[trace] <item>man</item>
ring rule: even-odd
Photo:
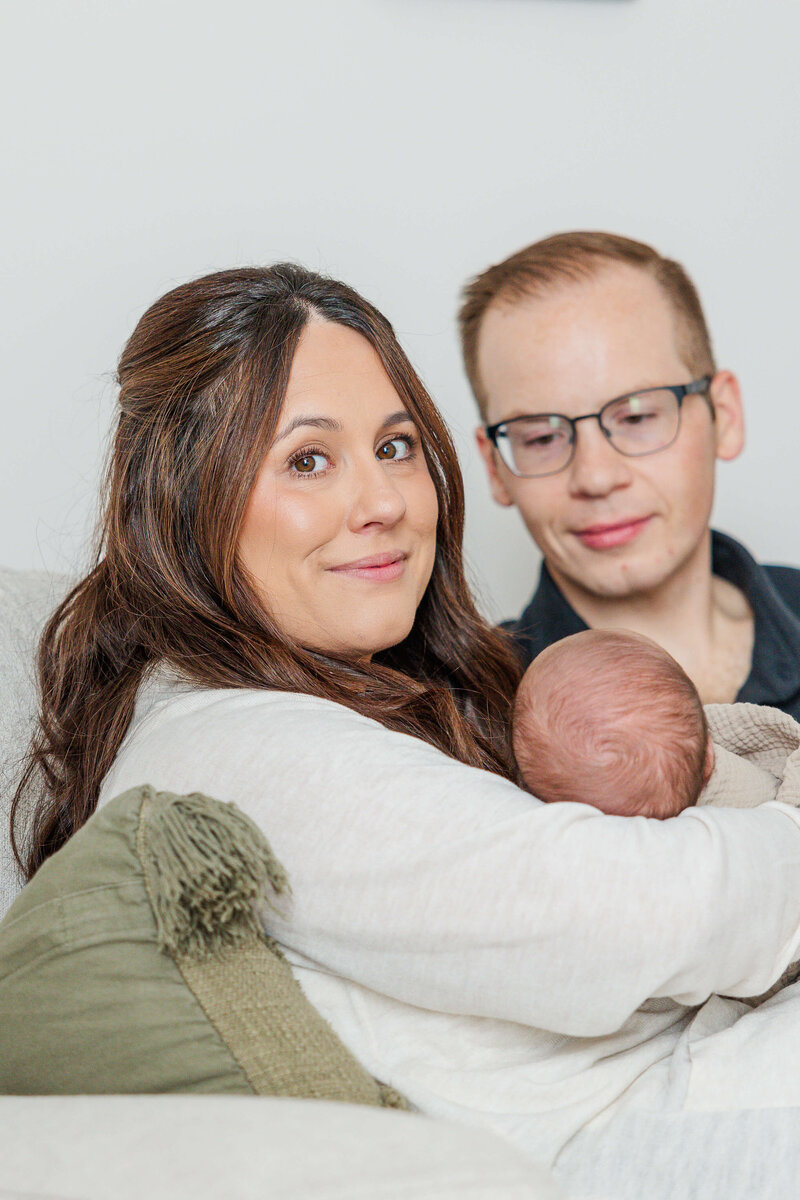
[[[484,421],[476,436],[496,502],[518,508],[544,559],[538,590],[519,620],[507,623],[527,663],[548,644],[587,627],[631,629],[657,641],[685,668],[705,702],[748,701],[776,706],[800,719],[800,571],[783,567],[761,567],[737,541],[709,529],[716,459],[731,460],[743,450],[744,430],[739,383],[730,371],[717,369],[699,298],[684,269],[641,243],[605,233],[568,233],[550,237],[491,267],[466,285],[460,319],[465,366]]]

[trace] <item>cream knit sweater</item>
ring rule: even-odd
[[[713,998],[763,993],[800,953],[800,810],[773,802],[753,810],[697,806],[668,821],[606,816],[582,804],[543,804],[502,778],[458,763],[418,739],[399,734],[334,703],[306,696],[251,690],[199,690],[162,677],[143,687],[130,731],[104,784],[100,803],[143,781],[173,793],[197,791],[237,804],[260,825],[286,869],[293,889],[283,911],[268,922],[306,993],[370,1073],[396,1087],[422,1110],[492,1127],[541,1160],[552,1162],[573,1135],[623,1112],[661,1112],[698,1104],[748,1107],[800,1105],[800,996],[785,1009],[781,1029],[738,1001]]]

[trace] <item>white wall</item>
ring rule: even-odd
[[[517,611],[533,586],[535,554],[516,516],[491,505],[472,444],[474,415],[460,364],[454,326],[458,288],[467,276],[535,238],[569,227],[607,228],[647,240],[688,264],[704,296],[720,360],[741,375],[750,416],[750,445],[743,459],[721,470],[716,520],[767,559],[800,562],[796,485],[800,424],[797,414],[798,206],[797,0],[356,0],[61,0],[0,0],[3,266],[0,416],[2,435],[0,563],[66,569],[77,562],[93,515],[97,477],[114,398],[111,374],[121,345],[148,302],[178,281],[225,266],[291,257],[349,280],[386,311],[457,434],[468,486],[468,552],[489,612]]]

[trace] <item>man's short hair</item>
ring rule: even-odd
[[[675,315],[678,350],[688,369],[696,376],[715,373],[712,344],[697,290],[681,264],[662,256],[649,245],[617,235],[603,232],[567,232],[551,236],[522,249],[498,264],[491,266],[468,282],[463,289],[459,323],[465,369],[482,415],[486,417],[487,399],[478,371],[477,351],[480,328],[487,309],[495,301],[512,303],[519,299],[540,296],[563,283],[581,282],[594,276],[609,264],[622,263],[644,270],[655,279],[672,305]]]

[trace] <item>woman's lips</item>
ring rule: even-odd
[[[575,535],[583,544],[592,549],[606,549],[626,544],[635,538],[650,520],[650,516],[611,524],[596,524],[581,530],[575,531]]]
[[[328,569],[338,574],[376,582],[390,582],[399,578],[403,574],[407,556],[402,553],[387,553],[359,560]]]

